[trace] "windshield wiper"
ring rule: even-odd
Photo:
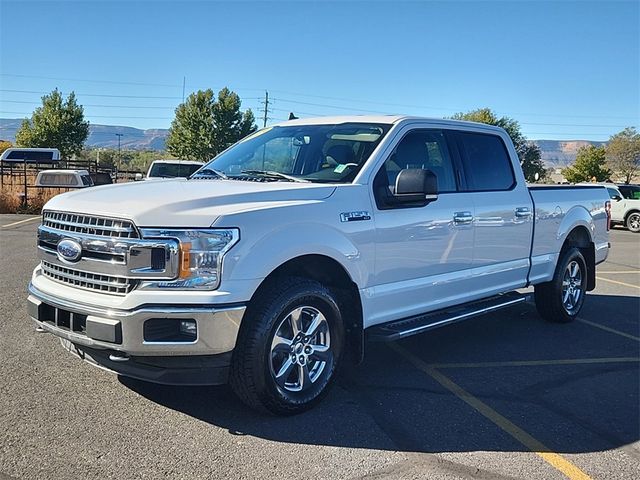
[[[285,180],[296,182],[302,182],[306,183],[309,181],[289,175],[274,171],[258,170],[244,170],[240,173],[251,175],[262,176],[270,178]]]
[[[224,179],[228,179],[227,175],[221,171],[209,168],[208,168],[201,170],[193,174],[190,178],[199,177],[199,176],[208,177],[215,176],[215,177]]]

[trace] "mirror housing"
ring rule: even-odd
[[[437,177],[432,171],[423,169],[402,169],[396,178],[394,193],[394,199],[400,203],[416,203],[425,204],[429,202],[437,200]]]
[[[143,180],[143,176],[142,173],[136,173],[135,176],[134,181],[139,181]]]
[[[622,197],[618,195],[614,195],[610,198],[615,201],[618,202],[622,200]]]

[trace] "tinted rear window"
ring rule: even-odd
[[[148,177],[164,177],[168,178],[175,177],[188,177],[203,166],[202,165],[186,164],[155,163],[152,167]]]
[[[23,151],[15,150],[10,152],[9,152],[6,158],[8,160],[25,160],[35,162],[49,162],[53,161],[53,152],[49,151]]]
[[[468,189],[474,191],[484,191],[507,190],[511,189],[515,183],[515,179],[507,150],[501,138],[495,135],[491,135],[465,132],[460,132],[459,137],[462,149],[462,157]]]

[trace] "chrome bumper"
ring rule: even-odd
[[[45,294],[30,284],[28,290],[29,294],[27,302],[29,315],[38,327],[74,344],[100,350],[112,350],[132,356],[170,356],[213,355],[233,351],[242,319],[246,306],[215,307],[209,306],[150,305],[131,310],[108,309],[77,303]],[[184,319],[195,320],[197,325],[197,336],[194,342],[160,342],[144,341],[144,324],[146,320],[159,319]],[[83,329],[75,329],[73,322],[75,318],[82,318]],[[55,318],[51,318],[51,310],[55,311]],[[59,313],[65,320],[59,321]]]

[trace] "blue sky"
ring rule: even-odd
[[[269,123],[284,119],[291,110],[299,116],[359,113],[402,113],[438,117],[486,106],[518,120],[528,138],[604,140],[624,127],[640,125],[640,1],[469,2],[400,2],[370,1],[312,2],[226,2],[0,1],[0,118],[28,117],[42,94],[58,87],[65,93],[74,90],[90,122],[149,128],[167,128],[182,97],[182,82],[186,76],[186,91],[227,86],[242,96],[244,108],[251,108],[258,118],[266,89],[272,99]]]

